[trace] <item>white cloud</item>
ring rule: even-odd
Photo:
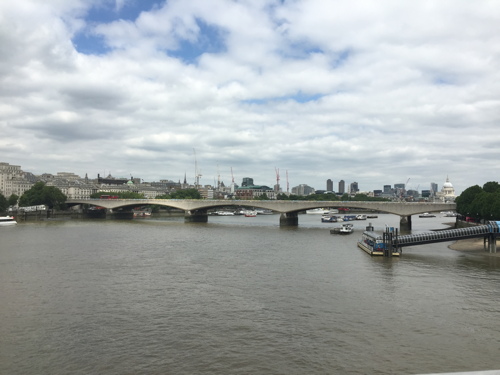
[[[498,156],[500,108],[500,37],[497,24],[500,14],[500,5],[490,1],[351,2],[297,1],[229,1],[173,0],[145,10],[135,19],[102,23],[86,18],[88,10],[99,1],[27,1],[0,5],[0,160],[18,165],[34,173],[68,171],[91,176],[111,170],[113,174],[134,175],[147,180],[178,179],[194,173],[193,147],[204,176],[202,182],[211,183],[218,170],[234,170],[237,183],[244,176],[254,177],[255,183],[273,185],[276,167],[289,171],[291,187],[303,182],[320,189],[326,187],[326,179],[357,181],[362,190],[381,189],[384,184],[404,183],[410,176],[414,187],[427,188],[432,181],[442,184],[448,174],[457,189],[498,179]],[[106,43],[94,55],[77,51],[71,39],[83,33],[94,43]],[[124,1],[109,2],[117,14],[127,6]]]

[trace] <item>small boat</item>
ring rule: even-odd
[[[455,212],[450,211],[448,212],[441,212],[443,213],[445,217],[457,217],[457,213]]]
[[[358,214],[360,215],[356,215],[356,220],[366,220],[367,218],[367,216],[362,214]]]
[[[353,231],[353,225],[351,224],[342,224],[340,227],[334,228],[330,230],[330,233],[333,234],[351,234]]]
[[[383,240],[383,236],[372,231],[365,231],[362,236],[362,238],[358,241],[357,246],[370,255],[375,256],[383,256],[386,246]],[[397,250],[393,250],[392,256],[400,256],[400,254]]]
[[[244,212],[244,216],[247,217],[255,217],[257,216],[257,212],[253,210],[248,210]]]
[[[321,221],[322,222],[337,222],[338,220],[337,216],[326,214],[322,216]]]
[[[353,225],[351,224],[343,224],[340,229],[339,235],[340,234],[351,234],[353,231]]]
[[[419,217],[420,218],[428,218],[437,217],[433,214],[427,213],[422,213],[424,214],[420,214]]]
[[[370,218],[378,218],[378,215],[372,214],[373,215],[368,215],[365,217]]]
[[[16,225],[17,223],[15,220],[15,218],[11,216],[3,216],[1,217],[0,218],[0,226],[5,226]]]

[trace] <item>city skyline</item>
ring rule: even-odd
[[[408,184],[397,182],[399,183],[382,184],[377,188],[370,190],[360,189],[357,181],[347,182],[343,179],[336,181],[329,179],[324,182],[324,187],[319,187],[311,185],[306,182],[294,184],[289,184],[289,193],[292,193],[292,188],[297,188],[301,186],[306,186],[317,191],[332,191],[338,194],[349,193],[353,193],[352,189],[359,193],[367,192],[371,193],[375,191],[380,191],[386,193],[387,187],[395,191],[399,189],[410,190],[421,192],[424,190],[432,190],[436,192],[443,187],[444,183],[440,184],[432,182],[427,186],[415,188]],[[149,183],[166,181],[183,184],[185,180],[189,186],[196,186],[195,180],[191,181],[184,179],[178,179],[167,176],[161,176],[152,180],[145,180],[139,175],[120,176],[112,175],[111,171],[102,173],[97,172],[95,175],[87,172],[83,175],[70,171],[64,171],[35,173],[25,169],[21,165],[5,162],[0,160],[0,164],[6,164],[6,166],[17,167],[24,173],[30,173],[38,177],[49,175],[64,179],[73,179],[76,175],[81,179],[86,179],[93,180],[111,178],[124,181],[127,180],[139,181],[142,183]],[[249,176],[239,178],[235,177],[234,180],[235,184],[240,187],[253,185],[268,186],[273,190],[276,186],[268,183],[260,183]],[[214,180],[212,183],[200,184],[200,186],[210,186],[217,187],[219,183],[223,183],[226,188],[230,186],[231,182],[227,182],[222,180]],[[280,181],[280,191],[287,193],[287,181]]]
[[[64,172],[122,177],[139,176],[146,181],[187,178],[192,184],[198,176],[201,185],[213,184],[220,177],[226,183],[249,176],[258,184],[274,186],[279,168],[281,188],[285,190],[287,172],[290,187],[305,184],[324,191],[328,179],[348,185],[356,181],[361,191],[381,190],[384,185],[409,182],[407,188],[429,189],[432,182],[441,187],[448,176],[458,194],[470,186],[498,180],[500,101],[500,53],[495,46],[500,45],[497,21],[500,16],[500,3],[484,0],[399,3],[391,0],[344,2],[262,0],[257,2],[181,0],[77,0],[68,2],[27,0],[0,4],[0,49],[4,58],[0,61],[0,160],[36,174]]]

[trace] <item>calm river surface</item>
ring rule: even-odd
[[[370,221],[379,232],[385,224],[398,225],[398,216],[380,215],[378,219],[355,222],[355,233],[347,236],[331,235],[328,230],[337,224],[321,224],[319,215],[300,215],[298,228],[280,228],[277,214],[254,217],[209,217],[209,224],[185,224],[182,217],[125,221],[61,221],[21,223],[14,227],[0,227],[0,374],[7,374],[301,374],[407,374],[500,369],[500,259],[449,250],[446,243],[405,248],[402,258],[387,259],[371,257],[356,247],[356,241]],[[441,227],[449,218],[421,219],[413,217],[414,232]]]

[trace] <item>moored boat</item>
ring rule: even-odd
[[[224,211],[220,210],[222,211],[216,211],[216,215],[221,216],[234,216],[235,214],[234,212],[228,211]]]
[[[244,216],[247,217],[255,217],[257,216],[257,212],[253,210],[248,210],[244,212]]]
[[[322,215],[331,213],[329,209],[321,208],[314,208],[316,209],[312,209],[306,210],[306,214],[320,214]]]
[[[337,222],[338,220],[338,218],[334,215],[326,214],[322,216],[321,221],[324,222]]]
[[[15,218],[11,216],[3,216],[1,217],[0,218],[0,226],[5,226],[16,225],[17,223],[15,220]]]
[[[433,214],[427,213],[422,213],[424,214],[420,214],[419,217],[420,218],[430,218],[437,217]]]
[[[372,231],[365,231],[362,236],[360,240],[358,240],[357,246],[367,253],[373,256],[383,256],[386,245],[383,240],[383,236]],[[400,254],[397,250],[393,250],[392,256],[400,256]]]

